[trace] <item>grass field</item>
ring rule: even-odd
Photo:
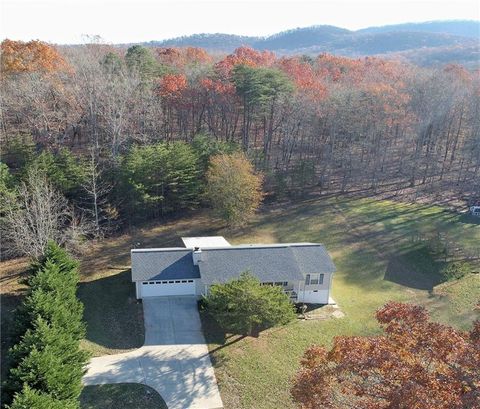
[[[139,384],[109,384],[105,385],[85,386],[80,398],[80,409],[129,409],[133,408],[154,409],[167,409],[165,402],[155,390],[145,385]]]
[[[79,294],[84,303],[88,333],[83,345],[95,355],[118,352],[138,347],[143,342],[142,309],[134,298],[134,289],[129,280],[129,250],[133,247],[161,247],[181,245],[180,236],[223,234],[231,243],[320,242],[326,244],[337,266],[333,284],[333,296],[345,314],[346,318],[321,321],[299,321],[285,327],[265,331],[257,338],[225,338],[212,326],[206,324],[205,331],[225,407],[229,409],[294,407],[289,395],[290,382],[305,348],[313,343],[329,345],[336,335],[365,335],[378,333],[380,329],[373,317],[375,310],[389,300],[407,301],[425,305],[435,319],[466,330],[479,313],[474,307],[480,298],[480,276],[471,275],[457,281],[441,284],[437,273],[440,260],[433,259],[425,249],[425,238],[441,235],[461,254],[479,251],[480,225],[476,221],[434,206],[405,204],[367,199],[326,198],[295,203],[268,205],[247,228],[231,231],[219,227],[220,223],[202,212],[159,226],[151,226],[120,237],[94,244],[82,260],[82,281]],[[17,260],[15,265],[7,264],[0,266],[3,281],[8,280],[8,307],[19,300],[15,284],[23,262]],[[12,317],[3,310],[2,325]]]
[[[227,408],[261,408],[293,407],[289,394],[290,380],[298,367],[300,358],[305,348],[313,343],[329,345],[335,335],[367,335],[380,332],[374,317],[375,310],[389,300],[408,301],[428,306],[433,318],[466,330],[477,314],[473,308],[480,298],[480,277],[473,275],[456,282],[434,287],[439,281],[431,260],[425,259],[424,244],[417,238],[440,231],[455,240],[456,245],[470,249],[480,243],[480,225],[464,223],[461,216],[449,213],[438,207],[407,205],[392,202],[367,200],[333,200],[302,203],[285,209],[277,208],[262,216],[249,231],[230,238],[232,242],[285,242],[308,241],[325,243],[332,255],[338,270],[333,281],[333,296],[346,315],[343,319],[324,321],[301,321],[282,328],[275,328],[261,334],[259,338],[228,339],[229,345],[222,347],[215,333],[209,332],[208,336],[222,395]]]

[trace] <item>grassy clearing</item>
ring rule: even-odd
[[[141,306],[134,301],[134,288],[129,282],[129,250],[133,247],[161,247],[182,245],[179,237],[222,234],[232,243],[319,242],[326,244],[337,266],[333,284],[333,296],[345,314],[346,318],[321,321],[299,321],[285,327],[265,331],[257,338],[226,337],[213,325],[205,323],[205,331],[226,409],[294,407],[289,395],[290,380],[298,367],[301,356],[306,347],[314,343],[329,345],[336,335],[370,335],[380,331],[374,317],[374,312],[388,300],[406,301],[425,305],[436,320],[467,330],[478,313],[474,306],[480,297],[480,276],[471,275],[454,282],[440,284],[435,263],[425,252],[425,237],[439,233],[446,235],[457,248],[478,250],[480,239],[480,224],[476,221],[435,206],[405,204],[367,199],[330,198],[293,204],[267,206],[248,228],[233,231],[220,228],[220,223],[203,213],[197,213],[181,220],[137,230],[130,234],[93,245],[82,261],[82,282],[79,293],[85,304],[85,316],[89,330],[84,346],[96,355],[115,353],[138,346],[142,341]],[[19,269],[14,266],[9,269],[12,283]],[[18,286],[10,285],[8,294],[18,290]],[[2,319],[8,319],[8,312],[2,311]],[[5,269],[0,265],[3,281]]]
[[[154,389],[142,384],[109,384],[103,385],[86,386],[82,392],[80,399],[80,409],[167,409],[167,406],[162,398]]]
[[[480,240],[479,225],[459,222],[460,216],[453,215],[438,207],[407,205],[387,201],[331,199],[304,203],[286,208],[272,209],[260,218],[250,230],[228,238],[235,242],[283,242],[308,241],[325,243],[333,257],[338,269],[333,282],[333,296],[346,314],[345,318],[336,320],[296,322],[286,327],[265,331],[259,338],[227,339],[227,346],[220,345],[218,335],[207,333],[223,398],[227,408],[261,408],[293,407],[289,394],[290,380],[298,367],[300,357],[307,346],[314,343],[329,345],[335,335],[368,335],[378,333],[380,329],[374,319],[374,312],[388,300],[420,303],[428,307],[434,318],[466,330],[477,313],[473,307],[480,297],[480,281],[478,275],[473,275],[448,285],[438,294],[433,287],[439,283],[435,270],[423,254],[424,243],[417,238],[438,231],[446,233],[460,246],[475,246]]]

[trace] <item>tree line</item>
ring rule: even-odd
[[[127,152],[118,155],[116,166],[110,167],[96,159],[94,154],[77,156],[66,148],[36,154],[33,146],[29,143],[13,144],[7,143],[5,147],[4,163],[0,163],[0,229],[2,233],[4,257],[25,255],[35,258],[42,256],[49,241],[53,240],[74,252],[81,252],[85,239],[102,237],[116,232],[121,228],[207,204],[230,225],[242,224],[252,216],[262,200],[262,176],[255,171],[252,164],[235,144],[213,141],[207,137],[199,135],[189,144],[182,141],[162,142],[146,145],[135,145]]]
[[[148,170],[167,172],[170,167],[167,157],[175,157],[187,167],[191,151],[200,134],[205,145],[236,146],[248,156],[256,168],[265,174],[265,189],[278,195],[303,195],[309,192],[391,191],[395,194],[429,194],[446,199],[460,195],[473,198],[479,195],[480,149],[480,121],[479,74],[456,65],[427,69],[392,60],[369,58],[352,59],[323,54],[315,58],[306,56],[278,57],[271,52],[242,47],[225,56],[213,56],[198,48],[162,48],[135,46],[125,49],[94,42],[80,46],[56,47],[40,42],[25,43],[6,40],[2,44],[2,100],[1,131],[3,159],[14,176],[22,172],[29,155],[50,160],[50,155],[67,168],[71,158],[83,157],[89,165],[82,165],[82,170],[90,169],[87,183],[90,196],[104,198],[105,204],[96,203],[97,211],[139,217],[138,204],[145,206],[145,213],[152,217],[172,210],[167,196],[186,195],[180,207],[189,205],[195,196],[192,181],[182,180],[190,195],[164,183],[147,187]],[[80,172],[75,172],[59,182],[73,196]],[[134,187],[121,192],[122,178],[141,173],[144,180],[132,180]],[[141,163],[157,157],[165,158],[143,168]],[[100,175],[110,181],[99,185]],[[200,178],[204,169],[199,166]]]

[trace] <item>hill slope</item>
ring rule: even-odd
[[[480,50],[480,21],[436,21],[421,23],[410,23],[379,27],[372,27],[356,31],[352,31],[334,26],[322,25],[289,30],[266,37],[239,36],[230,34],[198,34],[161,41],[151,41],[148,45],[171,47],[195,46],[218,52],[231,52],[236,48],[243,45],[249,46],[261,50],[271,50],[280,54],[316,54],[325,52],[348,56],[357,56],[380,55],[396,53],[405,53],[403,57],[410,60],[424,64],[435,63],[427,58],[420,58],[419,51],[430,50],[428,55],[433,54],[437,55],[445,52],[447,62],[465,63],[473,67],[480,65],[477,57]]]
[[[467,37],[478,38],[480,37],[480,25],[478,21],[458,20],[453,21],[435,21],[420,23],[407,23],[395,25],[391,25],[376,27],[371,27],[359,30],[356,32],[363,33],[376,33],[397,31],[423,32],[432,33],[441,33]]]

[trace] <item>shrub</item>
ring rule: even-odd
[[[238,334],[251,335],[262,329],[282,324],[286,324],[295,318],[294,308],[287,295],[277,286],[262,285],[258,279],[246,271],[239,278],[223,284],[215,284],[210,287],[208,296],[204,298],[206,309],[224,330]]]

